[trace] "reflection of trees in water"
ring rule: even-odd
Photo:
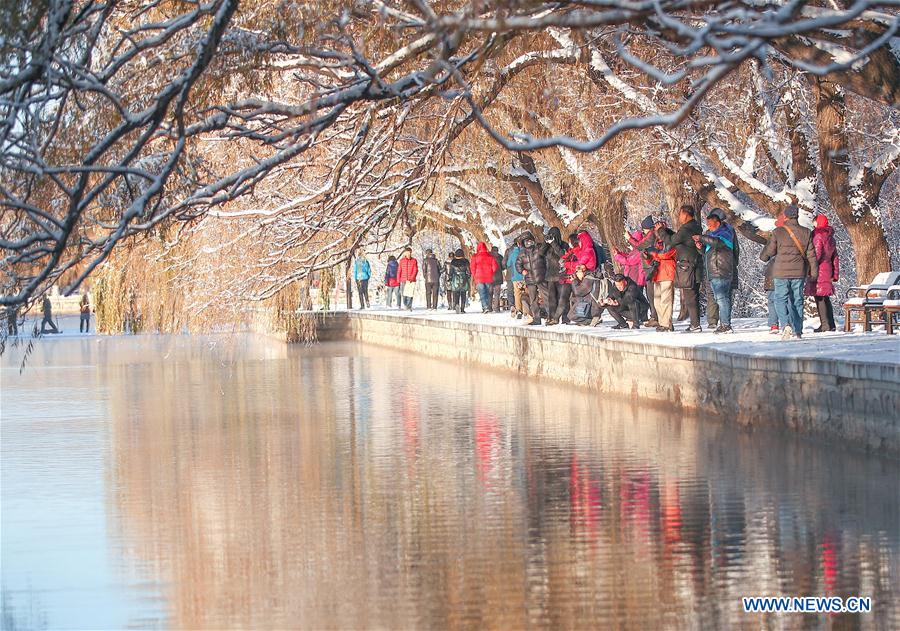
[[[729,428],[596,399],[585,392],[457,367],[452,364],[350,346],[291,349],[287,361],[242,361],[225,368],[198,355],[174,353],[165,363],[111,367],[109,389],[113,415],[111,461],[111,514],[132,559],[166,587],[172,626],[387,627],[480,625],[494,627],[613,625],[622,628],[740,625],[739,597],[750,593],[872,595],[875,606],[896,617],[897,505],[881,491],[895,469],[788,440],[746,435]]]

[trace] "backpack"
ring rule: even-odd
[[[468,269],[462,266],[450,265],[450,276],[449,287],[450,291],[466,291],[468,288]]]

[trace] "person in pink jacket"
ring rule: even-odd
[[[815,228],[812,234],[812,241],[818,263],[818,274],[816,280],[806,279],[805,295],[814,297],[820,319],[820,327],[813,332],[827,332],[836,330],[831,300],[830,296],[834,294],[834,282],[838,282],[840,269],[834,232],[825,215],[820,214],[815,217]]]
[[[644,236],[642,231],[633,231],[628,238],[630,247],[629,252],[623,252],[619,250],[615,250],[613,258],[615,262],[622,266],[623,270],[622,273],[630,278],[640,287],[646,286],[646,278],[641,259],[641,252],[637,249],[637,245],[643,240]]]

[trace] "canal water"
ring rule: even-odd
[[[2,622],[4,629],[238,628],[385,629],[469,627],[511,629],[558,627],[635,629],[900,628],[900,463],[781,435],[739,430],[716,421],[600,397],[583,390],[346,342],[303,349],[255,337],[204,338],[142,336],[126,338],[49,339],[36,343],[21,374],[22,346],[3,355],[0,423]],[[744,614],[740,597],[759,595],[868,596],[873,612],[854,616]]]

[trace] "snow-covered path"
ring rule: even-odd
[[[357,312],[428,320],[453,321],[490,326],[548,330],[562,333],[571,332],[624,342],[685,348],[709,346],[732,353],[757,357],[793,357],[807,359],[834,359],[859,362],[900,365],[900,335],[887,336],[882,327],[870,333],[856,332],[812,333],[812,326],[807,326],[802,340],[781,341],[780,336],[770,334],[765,318],[733,320],[734,333],[718,335],[704,329],[703,333],[685,334],[680,331],[686,327],[684,323],[677,324],[675,333],[661,333],[645,328],[634,330],[612,330],[614,323],[608,315],[598,327],[564,325],[529,327],[523,321],[511,318],[508,313],[482,314],[476,305],[469,307],[470,312],[458,314],[442,309],[431,311],[419,308],[408,311],[378,306]]]

